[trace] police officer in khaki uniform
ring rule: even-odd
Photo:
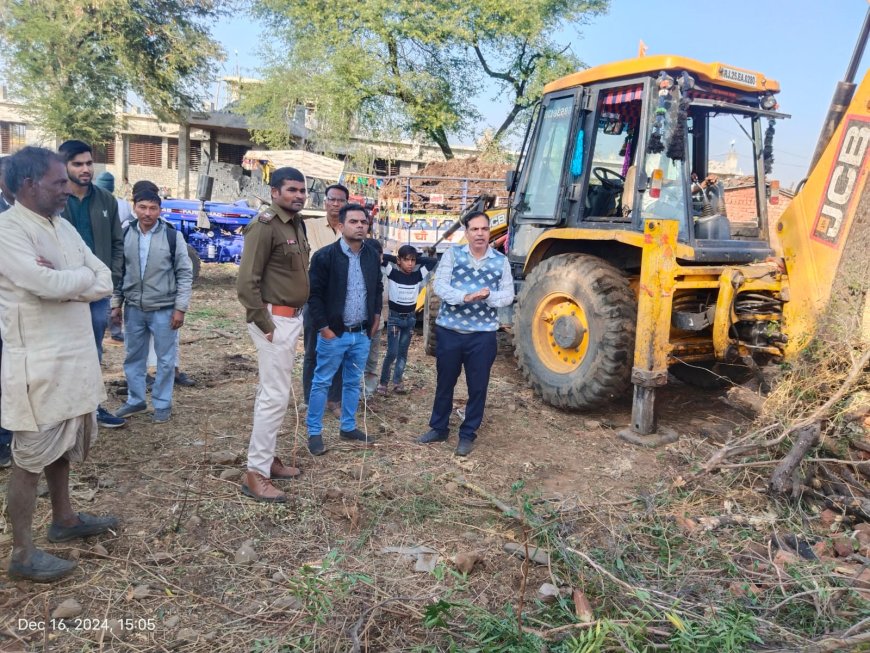
[[[274,171],[270,179],[272,204],[246,226],[244,247],[238,275],[238,298],[245,308],[249,332],[258,351],[259,367],[259,385],[255,400],[252,432],[249,447],[246,479],[241,488],[245,494],[259,501],[284,502],[287,496],[272,484],[271,480],[292,478],[301,474],[299,469],[283,465],[275,455],[278,433],[288,406],[291,390],[291,377],[297,341],[303,330],[302,309],[308,299],[309,289],[308,270],[310,249],[300,213],[306,198],[305,178],[299,170],[285,166]]]

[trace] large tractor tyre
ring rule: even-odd
[[[440,298],[434,294],[433,284],[431,280],[426,289],[426,296],[423,311],[423,330],[424,350],[427,355],[435,356],[437,340],[435,328],[435,322],[437,318],[440,307]]]
[[[747,366],[713,361],[702,361],[689,363],[677,363],[669,367],[669,372],[684,384],[708,390],[716,390],[735,385],[739,385],[749,380],[754,373]]]
[[[583,254],[563,254],[545,260],[526,278],[519,296],[513,323],[515,354],[519,367],[532,387],[551,405],[566,408],[593,408],[625,393],[630,384],[637,319],[637,303],[626,276],[616,268],[597,257]]]
[[[198,279],[200,272],[202,263],[196,250],[189,244],[187,244],[187,248],[188,254],[192,264],[193,278],[194,282]]]

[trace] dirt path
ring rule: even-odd
[[[466,461],[454,458],[451,444],[420,447],[412,439],[426,430],[434,383],[434,360],[423,355],[419,333],[415,338],[406,374],[410,395],[379,398],[369,404],[364,426],[382,437],[368,452],[337,442],[338,421],[327,415],[324,433],[330,453],[315,460],[304,450],[304,414],[297,425],[292,405],[278,449],[285,462],[293,460],[294,434],[302,479],[284,484],[292,500],[285,506],[263,506],[241,496],[237,481],[244,462],[257,379],[256,359],[235,294],[234,266],[204,266],[182,337],[182,368],[198,381],[197,387],[176,389],[173,418],[167,425],[153,425],[147,415],[135,416],[126,429],[102,432],[88,462],[73,469],[74,501],[80,510],[117,513],[123,522],[118,534],[75,545],[46,546],[64,556],[80,556],[80,569],[69,579],[52,587],[10,582],[0,574],[0,651],[43,650],[46,634],[52,651],[204,649],[209,651],[348,650],[359,618],[368,614],[357,630],[373,650],[407,650],[411,643],[437,645],[437,638],[421,625],[423,605],[444,590],[449,559],[465,550],[479,553],[482,572],[473,574],[462,590],[482,605],[501,606],[515,594],[519,562],[501,553],[501,544],[518,537],[488,504],[451,481],[456,473],[506,499],[520,486],[528,499],[566,511],[572,506],[620,502],[684,474],[701,424],[735,419],[713,395],[675,386],[661,393],[662,420],[686,434],[678,443],[661,450],[642,450],[621,442],[614,431],[629,421],[629,405],[612,406],[593,414],[570,414],[542,404],[523,386],[508,348],[499,351],[477,448]],[[100,620],[98,629],[41,632],[20,625],[19,619],[39,620],[69,597],[82,605],[81,617]],[[414,573],[414,559],[383,552],[384,546],[431,546],[440,561],[434,573]],[[107,345],[105,378],[110,394],[108,409],[118,408],[123,347]],[[36,527],[41,547],[50,516],[48,500],[38,501]],[[9,554],[11,535],[8,523],[0,521],[0,558]],[[373,615],[364,611],[394,597],[406,597]],[[237,560],[238,549],[249,541],[254,561]],[[529,589],[548,578],[545,569],[532,572]],[[8,471],[0,471],[0,501],[4,501]],[[464,406],[464,387],[457,392],[456,408]]]

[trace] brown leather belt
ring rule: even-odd
[[[276,305],[270,305],[270,312],[276,316],[289,318],[299,316],[302,312],[302,308]]]

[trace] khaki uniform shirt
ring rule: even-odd
[[[310,248],[299,214],[292,215],[274,203],[258,214],[257,218],[251,221],[245,229],[244,247],[238,277],[237,288],[239,300],[246,309],[246,322],[252,322],[265,334],[272,333],[276,327],[265,305],[269,304],[302,308],[307,301],[309,292],[308,272]]]

